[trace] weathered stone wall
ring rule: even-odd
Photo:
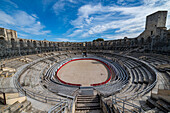
[[[159,11],[157,12],[152,14],[146,17],[146,26],[144,32],[141,33],[138,37],[134,38],[129,38],[125,37],[124,39],[112,40],[105,41],[87,42],[56,42],[41,40],[41,41],[29,39],[25,39],[19,38],[17,37],[17,33],[16,31],[3,28],[0,28],[0,58],[13,57],[13,56],[24,55],[40,53],[45,52],[55,51],[76,50],[103,50],[107,50],[130,51],[136,48],[137,49],[143,49],[147,51],[150,51],[163,53],[169,53],[170,55],[170,30],[167,30],[165,26],[166,25],[167,11]]]

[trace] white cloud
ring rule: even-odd
[[[36,14],[32,14],[31,16],[37,19],[39,18]]]
[[[62,0],[57,1],[53,6],[53,9],[56,15],[58,15],[60,12],[64,10],[65,2]]]
[[[73,40],[65,38],[56,38],[57,41],[61,41],[68,42],[75,42],[77,40]]]
[[[106,36],[104,32],[108,32],[106,34],[109,32],[115,34],[115,36],[111,35],[112,37],[113,38],[121,36],[135,37],[141,33],[144,29],[145,24],[146,16],[157,11],[162,10],[166,10],[170,11],[170,1],[168,0],[144,0],[140,2],[144,4],[137,6],[130,6],[132,7],[126,6],[120,6],[114,5],[104,6],[99,3],[100,4],[94,5],[90,4],[86,5],[83,6],[78,9],[77,18],[71,22],[75,29],[71,34],[75,34],[72,36],[76,36],[76,31],[81,30],[81,34],[77,34],[77,37],[83,37],[85,38],[101,34],[101,36]],[[169,17],[167,23],[167,27],[170,27],[170,25],[168,22],[170,22],[170,13],[167,13]],[[135,1],[133,0],[118,0],[124,2],[128,1],[133,2]],[[136,36],[133,35],[135,34]],[[73,35],[68,35],[71,36]]]
[[[26,34],[20,33],[16,33],[18,34],[18,37],[22,37],[23,38],[29,36]]]
[[[2,11],[0,11],[0,22],[1,26],[3,24],[7,25],[5,24],[10,24],[14,25],[15,23],[14,22],[14,18],[11,16]]]
[[[67,0],[71,3],[77,3],[76,0]]]
[[[41,22],[36,19],[39,17],[34,17],[23,11],[18,10],[16,11],[15,12],[11,14],[7,14],[6,12],[2,11],[0,11],[0,24],[2,27],[9,28],[13,26],[14,26],[15,30],[17,27],[17,31],[21,31],[27,33],[35,35],[42,35],[46,34],[50,32],[49,30],[42,30],[46,27],[45,26],[41,24]]]
[[[126,33],[122,33],[114,35],[104,35],[101,37],[105,39],[103,40],[110,40],[123,39],[124,37],[128,37],[132,38],[137,36],[138,34],[139,36],[139,32],[134,32],[136,33],[132,33],[128,35]]]
[[[73,31],[73,33],[67,36],[72,37],[73,37],[81,33],[83,31],[81,30],[77,30]]]
[[[9,3],[10,5],[16,7],[14,8],[18,8],[18,5],[10,0],[2,0],[5,2]]]

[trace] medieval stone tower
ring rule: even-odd
[[[156,35],[156,28],[161,27],[161,28],[165,28],[166,25],[167,11],[159,11],[157,12],[156,12],[152,14],[147,16],[146,21],[146,23],[145,30],[149,32],[148,33],[147,35]]]

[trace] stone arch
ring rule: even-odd
[[[27,47],[31,47],[31,44],[29,40],[27,42]]]
[[[133,46],[134,45],[134,41],[132,39],[131,41],[131,45]]]
[[[20,47],[24,47],[24,43],[22,39],[20,39],[19,42]]]
[[[13,38],[11,38],[11,47],[14,48],[16,47],[15,43],[16,45],[15,40],[14,38]]]
[[[142,45],[143,43],[144,45],[144,38],[142,37],[140,41]]]
[[[130,43],[131,43],[129,39],[126,43],[128,47],[129,45],[130,47]]]
[[[47,43],[45,41],[44,43],[44,47],[47,47]]]
[[[103,42],[101,42],[101,46],[103,46]]]
[[[136,39],[135,37],[134,42],[137,46],[138,42],[137,37]]]
[[[33,41],[33,45],[36,49],[37,45],[36,41]]]
[[[124,39],[123,42],[124,45],[126,45],[126,39]]]
[[[0,45],[5,46],[6,46],[6,42],[4,38],[5,37],[0,37]]]
[[[49,42],[49,47],[51,47],[51,42]]]
[[[42,43],[43,42],[39,41],[39,47],[42,47]]]
[[[53,44],[54,48],[56,45],[54,41]]]
[[[147,38],[147,42],[150,43],[152,42],[152,40],[150,36]]]

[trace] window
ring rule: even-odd
[[[153,31],[151,31],[151,35],[153,35]]]

